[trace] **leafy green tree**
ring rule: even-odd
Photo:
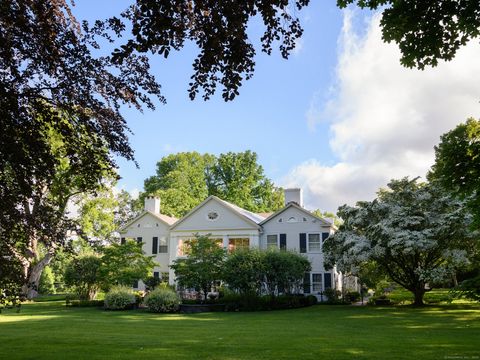
[[[107,290],[114,285],[126,285],[131,286],[135,281],[147,278],[152,272],[156,264],[153,259],[153,256],[146,256],[142,249],[142,244],[128,239],[125,244],[117,244],[115,243],[105,247],[101,251],[101,264],[99,272],[100,282],[103,289]]]
[[[282,190],[275,187],[273,183],[264,174],[263,167],[258,164],[257,153],[248,150],[248,151],[237,153],[229,152],[225,154],[220,154],[211,170],[211,179],[209,182],[209,195],[215,195],[223,199],[253,212],[262,212],[275,211],[282,207],[284,203]]]
[[[251,211],[258,212],[275,211],[283,206],[283,192],[278,188],[264,175],[263,168],[257,162],[257,153],[249,151],[244,152],[221,154],[217,157],[209,154],[201,155],[195,152],[173,154],[163,158],[157,163],[156,175],[145,180],[144,187],[145,191],[141,195],[138,202],[140,209],[145,197],[155,195],[161,198],[162,205],[162,213],[173,216],[179,217],[183,216],[194,207],[211,195],[215,195],[225,200]]]
[[[115,223],[115,217],[114,213],[118,205],[112,190],[110,186],[108,186],[94,194],[84,194],[78,202],[80,206],[79,211],[79,218],[78,220],[82,236],[88,239],[109,242],[113,240],[115,231],[117,227]]]
[[[297,292],[302,285],[305,273],[311,271],[311,265],[309,260],[305,257],[295,252],[273,250],[265,251],[263,256],[264,280],[267,290],[273,298],[276,291],[288,293]]]
[[[6,242],[0,241],[0,312],[3,307],[7,305],[20,306],[23,299],[21,289],[22,285],[24,282],[24,277],[22,271],[22,265],[19,259],[15,257],[6,258],[10,252],[10,247],[8,247]]]
[[[183,153],[172,154],[162,158],[157,164],[156,175],[146,179],[144,183],[145,192],[141,194],[140,199],[142,205],[145,197],[146,196],[157,195],[161,200],[162,213],[172,216],[180,217],[184,215],[208,196],[208,190],[206,184],[205,170],[211,156],[209,155],[202,155],[196,152],[187,152]]]
[[[221,280],[223,267],[225,259],[226,253],[222,246],[215,241],[211,240],[208,236],[196,235],[195,239],[191,240],[187,243],[186,252],[187,257],[174,260],[171,266],[175,273],[177,284],[182,287],[189,288],[193,288],[197,291],[201,291],[206,302],[208,294],[217,280]]]
[[[450,275],[459,267],[465,266],[478,240],[477,235],[468,230],[471,219],[466,210],[464,203],[452,197],[437,185],[421,183],[406,178],[399,180],[392,180],[388,185],[388,189],[379,191],[377,200],[358,202],[356,207],[344,205],[337,212],[345,222],[336,233],[325,241],[323,248],[325,259],[325,268],[331,268],[335,263],[340,271],[348,273],[358,274],[362,265],[366,262],[374,261],[389,278],[414,294],[415,305],[423,305],[423,298],[426,284],[432,284]]]
[[[121,190],[120,192],[115,195],[116,203],[117,206],[114,211],[114,221],[117,229],[123,226],[132,219],[138,215],[142,211],[136,208],[136,201],[134,200],[129,192],[125,190]]]
[[[342,8],[354,3],[358,4],[361,8],[382,9],[381,25],[383,34],[383,39],[387,42],[396,42],[399,46],[402,55],[401,62],[404,66],[423,69],[427,66],[436,66],[439,60],[452,60],[459,49],[469,41],[480,37],[480,5],[479,1],[463,0],[458,1],[450,0],[446,1],[428,0],[405,0],[401,1],[391,0],[337,0],[337,4]]]
[[[74,293],[78,296],[80,300],[93,300],[98,292],[100,283],[100,270],[102,262],[99,256],[95,254],[91,254],[89,255],[83,255],[73,258],[66,267],[64,277],[66,285],[73,289]]]
[[[441,140],[439,145],[435,147],[435,162],[428,176],[431,181],[438,181],[449,191],[463,199],[467,199],[467,203],[472,213],[475,217],[475,226],[480,229],[480,121],[470,118],[467,122],[459,125],[454,129],[441,136]]]
[[[133,153],[126,138],[127,128],[119,110],[121,103],[139,108],[143,105],[154,106],[148,97],[159,95],[159,87],[149,73],[145,58],[132,54],[121,64],[113,62],[111,56],[96,56],[92,50],[98,48],[98,39],[109,36],[99,23],[96,28],[80,25],[75,19],[67,2],[63,0],[7,0],[0,3],[0,72],[0,117],[2,121],[0,137],[0,196],[2,203],[0,210],[0,238],[8,245],[2,261],[19,261],[22,267],[23,293],[30,297],[35,295],[41,272],[53,256],[56,248],[63,245],[65,232],[71,225],[65,215],[65,205],[72,194],[68,189],[82,190],[95,188],[98,184],[98,174],[116,166],[110,152],[133,160]],[[39,258],[35,243],[48,242],[46,257]],[[51,133],[54,133],[63,150],[60,159],[57,149],[52,144]],[[68,161],[68,170],[63,168]],[[116,26],[112,23],[113,34]]]
[[[69,146],[65,143],[63,135],[59,133],[53,128],[41,123],[43,131],[43,140],[49,144],[51,153],[55,155],[57,161],[54,167],[54,177],[44,182],[40,179],[37,187],[33,198],[18,205],[16,209],[28,215],[26,221],[21,221],[11,227],[3,239],[8,250],[5,258],[14,257],[22,264],[22,275],[24,279],[22,289],[23,295],[29,298],[35,297],[38,291],[39,280],[44,267],[50,264],[59,248],[63,247],[67,242],[67,231],[75,229],[77,224],[68,216],[67,204],[76,196],[87,191],[92,192],[101,189],[103,185],[102,181],[104,177],[112,177],[116,176],[107,164],[100,165],[109,152],[100,140],[79,129],[69,129],[77,132],[77,150],[82,151],[72,163],[69,154]],[[90,147],[96,147],[93,153]]]
[[[319,209],[317,209],[311,212],[318,217],[324,218],[328,218],[333,219],[333,221],[334,225],[338,227],[342,224],[342,220],[332,212],[326,211],[322,211]]]
[[[263,281],[263,275],[265,271],[264,266],[264,253],[257,249],[252,249],[240,249],[229,254],[224,264],[222,280],[224,280],[228,286],[230,288],[237,291],[242,294],[250,294],[255,293],[259,295],[261,290],[261,286]]]

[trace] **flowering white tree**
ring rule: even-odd
[[[338,215],[345,221],[337,233],[326,241],[323,248],[326,261],[325,268],[331,268],[335,263],[340,271],[356,274],[364,262],[373,260],[392,280],[413,293],[416,305],[423,305],[423,298],[426,284],[440,280],[453,273],[455,269],[467,264],[469,255],[473,253],[479,235],[469,230],[471,219],[464,206],[464,202],[454,198],[434,184],[420,183],[415,179],[404,178],[400,180],[392,180],[388,185],[388,189],[380,190],[376,199],[370,202],[358,202],[355,207],[344,205],[339,208]]]

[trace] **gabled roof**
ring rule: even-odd
[[[329,226],[333,226],[336,230],[336,226],[332,223],[314,214],[293,202],[291,202],[281,209],[275,212],[260,223],[260,225],[262,225],[279,215],[291,207],[293,207],[301,211],[306,214],[311,216],[319,220],[322,224],[322,225]]]
[[[251,220],[257,224],[258,224],[264,220],[266,218],[259,214],[251,212],[236,205],[221,199],[216,198],[227,206],[231,207],[232,209],[246,217]]]
[[[163,214],[157,214],[150,211],[144,210],[143,212],[139,214],[139,215],[128,222],[123,226],[119,229],[119,233],[124,231],[131,225],[135,222],[137,221],[147,214],[149,214],[156,218],[165,224],[170,227],[172,225],[178,220],[177,218],[168,216]]]
[[[172,230],[188,218],[193,215],[196,211],[202,207],[211,200],[213,200],[219,203],[228,209],[229,209],[238,215],[242,218],[256,227],[259,228],[259,223],[265,219],[258,214],[249,211],[219,198],[213,195],[211,195],[201,203],[194,208],[189,212],[182,218],[172,225],[170,228]]]

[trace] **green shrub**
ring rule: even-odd
[[[105,295],[104,305],[105,309],[112,310],[119,310],[132,309],[136,302],[135,296],[132,289],[126,286],[115,286],[117,287],[112,287],[110,291]]]
[[[341,292],[332,288],[328,288],[323,292],[324,296],[328,299],[325,301],[329,302],[333,302],[338,301],[341,295]]]
[[[475,277],[471,278],[462,281],[459,285],[452,293],[455,297],[466,298],[475,301],[480,301],[480,274]]]
[[[345,300],[353,303],[359,301],[361,297],[360,293],[356,291],[350,291],[345,294]]]
[[[306,301],[306,306],[310,306],[314,305],[318,303],[318,300],[316,296],[313,295],[309,295],[305,297]]]
[[[55,294],[55,280],[54,275],[52,269],[48,266],[46,266],[43,270],[40,278],[39,287],[39,293],[43,295],[50,294]]]
[[[414,298],[412,292],[402,288],[397,288],[389,293],[385,298],[387,298],[394,304],[407,304],[413,302]],[[379,298],[379,295],[374,297]]]
[[[221,302],[225,305],[225,311],[256,311],[275,310],[296,308],[314,305],[317,303],[317,298],[313,295],[306,296],[300,295],[282,295],[274,297],[270,296],[259,296],[254,293],[243,294],[231,293],[226,293]]]
[[[149,311],[154,312],[169,313],[178,311],[181,302],[180,298],[175,291],[168,288],[157,288],[151,292],[145,297],[144,302],[147,307]]]

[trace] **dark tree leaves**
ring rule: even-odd
[[[249,80],[253,75],[255,50],[247,34],[247,26],[251,18],[258,16],[265,26],[265,32],[261,38],[262,50],[270,55],[274,43],[279,42],[279,48],[283,57],[287,58],[295,46],[295,40],[301,36],[303,31],[295,12],[307,5],[309,0],[260,0],[232,1],[202,0],[138,0],[122,15],[133,23],[132,33],[133,38],[116,50],[113,57],[120,63],[134,52],[144,53],[149,51],[167,58],[172,50],[180,50],[186,42],[193,42],[198,46],[199,53],[193,64],[194,73],[191,78],[189,93],[191,100],[202,90],[204,99],[208,99],[214,94],[218,83],[223,87],[222,95],[225,101],[233,100],[238,93],[243,80]]]
[[[404,0],[400,1],[390,0],[337,0],[338,7],[345,7],[349,4],[355,3],[362,8],[383,9],[381,23],[383,38],[386,42],[397,42],[402,53],[401,62],[406,67],[416,67],[423,70],[426,66],[436,66],[439,60],[452,60],[459,49],[472,39],[476,39],[480,34],[480,2],[475,0]]]

